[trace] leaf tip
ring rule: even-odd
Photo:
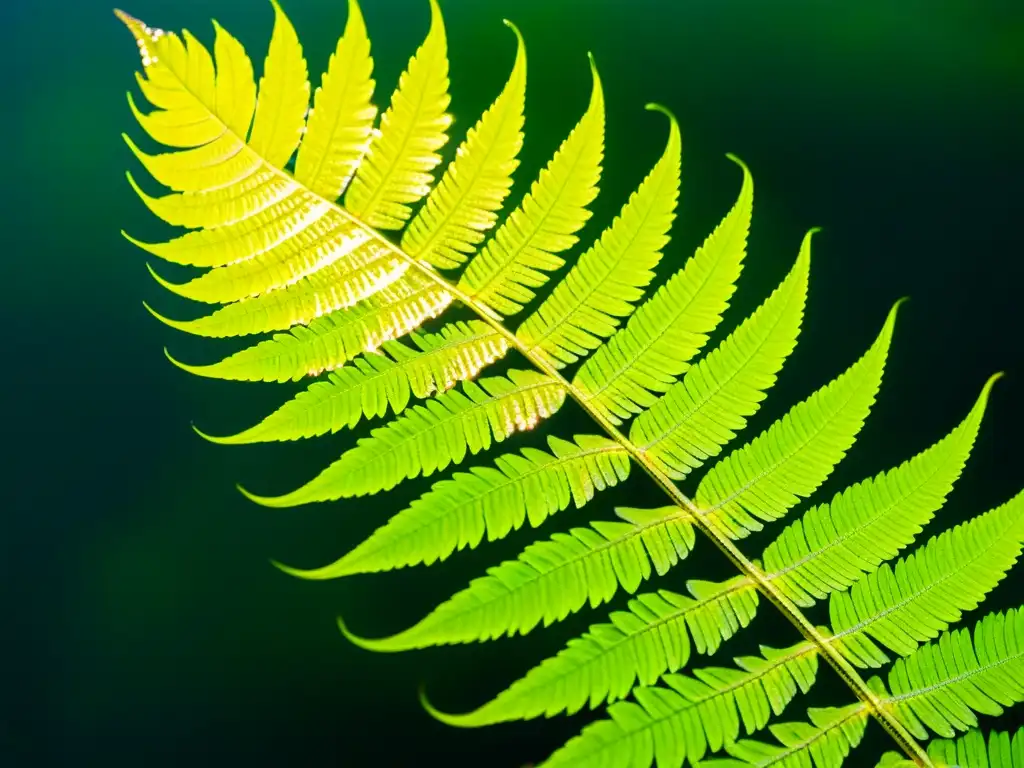
[[[344,558],[326,566],[310,569],[303,569],[292,567],[275,560],[270,561],[276,568],[289,575],[306,580],[330,580],[350,575],[360,572],[345,566],[347,558]]]
[[[201,430],[192,422],[191,427],[196,434],[206,441],[216,444],[231,444],[235,442],[234,436],[219,437],[207,434]]]
[[[135,25],[142,26],[141,21],[130,14],[118,8],[113,8],[113,15],[130,29]]]
[[[816,227],[818,226],[809,228],[804,236],[800,249],[799,259],[802,260],[810,261],[812,241],[816,235],[822,231],[822,227]]]
[[[737,155],[728,151],[725,156],[728,159],[738,165],[744,173],[745,176],[749,176],[750,172],[749,168],[745,162]]]
[[[162,315],[150,306],[147,302],[143,302],[143,305],[148,312],[162,323],[177,330],[188,331],[190,323],[187,321],[179,321],[170,319]]]
[[[272,559],[268,562],[274,567],[280,571],[288,575],[300,578],[309,578],[306,574],[310,572],[289,566],[276,560]]]
[[[148,252],[152,252],[152,246],[137,239],[130,235],[126,230],[122,229],[120,233],[128,242]]]
[[[148,261],[146,267],[153,279],[164,288],[177,295],[185,295],[182,290],[183,286],[178,284],[172,283],[159,275]]]
[[[236,484],[237,490],[246,498],[250,501],[264,507],[277,508],[292,506],[288,501],[289,495],[275,497],[271,496],[260,496],[249,491],[240,484]]]
[[[208,376],[207,369],[212,366],[194,366],[180,361],[173,357],[167,348],[164,347],[163,351],[167,359],[175,366],[191,374],[202,376]]]
[[[355,645],[366,650],[381,652],[396,652],[415,647],[402,642],[406,633],[402,632],[395,635],[376,639],[364,638],[356,635],[347,628],[341,616],[337,616],[337,622],[339,629],[345,638]]]
[[[895,301],[888,314],[885,327],[891,331],[892,326],[894,325],[897,314],[902,306],[909,301],[909,296],[904,296]]]
[[[997,371],[990,376],[986,381],[983,387],[982,394],[987,397],[996,382],[1005,377],[1005,371]]]
[[[426,693],[426,685],[422,682],[418,689],[418,699],[420,704],[429,716],[448,726],[467,728],[480,726],[482,724],[474,721],[472,717],[473,712],[460,715],[446,713],[439,710],[431,704]]]

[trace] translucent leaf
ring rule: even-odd
[[[413,273],[407,273],[405,278],[343,312],[335,312],[314,320],[307,326],[299,326],[233,354],[214,364],[202,366],[187,365],[171,359],[180,367],[194,374],[221,379],[282,382],[317,375],[340,366],[358,355],[376,350],[388,340],[400,338],[419,327],[424,321],[441,313],[453,301],[453,296],[435,283]]]
[[[790,722],[768,726],[780,744],[776,745],[750,740],[741,740],[727,749],[734,760],[704,760],[699,765],[717,768],[749,766],[780,768],[818,768],[840,768],[847,756],[862,740],[867,722],[867,713],[860,703],[840,708],[810,708],[808,712],[811,722]]]
[[[315,570],[284,569],[294,575],[314,579],[334,578],[351,574],[387,570],[447,559],[454,551],[478,546],[486,534],[488,542],[500,539],[527,523],[536,528],[549,517],[573,504],[578,508],[590,501],[596,492],[617,484],[627,477],[631,465],[625,449],[604,437],[583,435],[570,442],[549,435],[550,453],[527,447],[519,454],[507,454],[496,459],[496,467],[476,467],[435,484],[431,490],[376,531],[372,536],[335,563]]]
[[[742,576],[719,584],[700,581],[687,582],[692,598],[664,590],[640,595],[629,602],[628,611],[612,612],[609,623],[592,625],[586,634],[569,642],[568,646],[536,667],[490,702],[466,715],[444,717],[461,725],[478,725],[566,713],[571,714],[588,705],[593,709],[604,702],[624,698],[636,684],[651,685],[662,675],[686,667],[692,650],[711,656],[725,640],[751,622],[757,608],[758,594]]]
[[[481,321],[448,324],[437,334],[413,335],[416,351],[398,341],[385,342],[382,348],[386,353],[369,353],[330,373],[327,380],[315,382],[256,425],[234,436],[208,439],[229,444],[293,440],[312,437],[354,427],[362,420],[384,416],[389,409],[396,415],[406,408],[412,395],[421,399],[450,388],[454,383],[472,378],[487,365],[503,356],[508,348],[506,339]]]
[[[685,761],[694,765],[709,752],[715,752],[736,743],[742,728],[749,735],[764,727],[772,715],[779,715],[797,693],[810,690],[817,673],[817,656],[812,645],[802,643],[784,650],[761,647],[763,656],[739,657],[734,660],[738,668],[708,667],[695,670],[691,676],[679,674],[666,675],[662,685],[634,689],[632,701],[617,702],[608,708],[609,718],[591,724],[542,764],[546,768],[646,768],[655,763],[660,768],[681,768]]]
[[[252,150],[274,168],[283,168],[297,148],[302,134],[309,102],[309,85],[306,65],[298,39],[292,26],[276,0],[271,0],[276,15],[269,49],[259,86],[255,112],[249,143]]]
[[[1024,491],[1003,505],[940,534],[908,556],[899,560],[893,569],[886,563],[845,592],[834,593],[828,603],[834,644],[855,666],[877,666],[887,661],[887,656],[874,644],[873,639],[902,656],[913,652],[921,642],[931,639],[961,618],[963,612],[977,607],[985,597],[1005,576],[1019,555],[1024,541],[1024,496]]]
[[[620,318],[631,315],[634,302],[640,299],[667,242],[679,192],[680,150],[679,128],[674,118],[664,108],[648,105],[667,114],[670,120],[670,134],[667,146],[661,158],[609,227],[595,244],[582,255],[567,275],[535,312],[529,315],[517,331],[517,336],[531,352],[544,357],[550,364],[560,368],[585,356],[616,330]]]
[[[317,195],[331,201],[338,198],[354,173],[368,146],[377,110],[371,103],[374,85],[372,78],[373,63],[370,54],[370,45],[362,15],[356,0],[348,0],[348,16],[344,33],[331,57],[321,84],[314,93],[313,107],[308,116],[305,133],[296,158],[295,179]]]
[[[837,590],[846,588],[909,545],[944,502],[961,472],[974,444],[994,377],[986,384],[971,412],[952,433],[932,447],[894,469],[851,487],[836,495],[830,503],[813,508],[787,528],[763,553],[763,568],[777,589],[800,606],[807,606]]]
[[[907,658],[897,660],[888,674],[890,696],[882,697],[882,702],[916,738],[928,739],[928,729],[948,738],[978,725],[975,713],[994,716],[1002,714],[1005,708],[1024,701],[1024,610],[1014,609],[1003,613],[989,614],[975,625],[973,634],[967,629],[944,633],[936,642],[923,646]]]
[[[479,384],[467,380],[461,386],[413,407],[385,426],[378,428],[312,480],[295,491],[278,497],[261,497],[245,492],[250,499],[266,506],[282,507],[370,494],[389,489],[404,479],[431,474],[464,460],[467,454],[476,454],[516,432],[532,428],[537,422],[558,410],[566,396],[563,386],[550,378],[532,371],[513,371],[506,376],[481,379]]]
[[[411,207],[426,195],[434,181],[432,173],[441,160],[438,152],[447,141],[447,129],[452,121],[446,111],[450,102],[446,37],[441,13],[436,0],[430,0],[431,24],[426,39],[411,59],[385,112],[344,198],[346,208],[368,225],[380,229],[400,229],[411,215]]]
[[[651,406],[690,366],[690,360],[706,342],[708,335],[719,323],[742,267],[752,210],[753,184],[749,171],[738,159],[734,158],[743,171],[743,184],[738,200],[725,218],[697,251],[693,258],[633,314],[625,325],[584,362],[574,380],[588,404],[616,425]]]
[[[702,479],[694,498],[709,524],[727,532],[730,537],[740,538],[763,527],[759,521],[772,521],[781,517],[803,497],[809,496],[826,479],[854,442],[873,404],[881,382],[896,316],[896,306],[890,313],[876,341],[860,360],[833,381],[797,405],[755,439],[716,464]]]
[[[556,255],[574,246],[578,240],[576,234],[590,218],[588,206],[596,196],[603,154],[604,132],[604,99],[596,68],[591,60],[593,88],[588,109],[552,159],[542,171],[521,203],[500,226],[494,236],[470,262],[458,285],[464,293],[505,316],[516,314],[548,280],[548,274],[562,266],[564,260]]]
[[[442,604],[410,629],[386,638],[359,641],[362,646],[375,650],[392,651],[494,639],[503,635],[526,634],[539,624],[547,626],[589,605],[594,608],[610,600],[620,587],[631,594],[654,572],[662,574],[688,554],[695,540],[688,514],[672,506],[655,511],[661,516],[647,515],[638,522],[595,521],[590,528],[576,528],[528,546],[518,558],[489,569],[486,576],[473,580],[469,586]]]
[[[959,768],[1024,768],[1024,729],[1020,729],[1012,736],[1005,732],[993,732],[988,735],[988,740],[979,730],[972,730],[956,740],[938,739],[931,742],[928,746],[928,753],[937,768],[951,768],[955,765]]]
[[[724,444],[746,425],[748,417],[756,412],[786,359],[794,348],[800,328],[806,296],[810,254],[809,235],[804,241],[794,267],[770,297],[727,338],[694,367],[647,411],[636,418],[629,432],[630,439],[650,462],[674,480],[680,480],[710,457],[718,454]]]
[[[512,73],[503,91],[468,134],[466,139],[456,150],[455,157],[403,234],[401,242],[403,249],[412,256],[442,268],[452,268],[461,265],[484,239],[484,233],[494,226],[499,211],[512,186],[512,174],[518,164],[516,157],[522,145],[526,78],[526,56],[522,37],[513,24],[506,22],[517,35],[517,51]]]

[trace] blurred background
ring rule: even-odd
[[[415,700],[420,683],[442,710],[463,711],[482,703],[610,610],[587,611],[527,638],[393,655],[372,654],[349,645],[334,627],[340,613],[357,634],[374,637],[403,629],[487,567],[514,556],[532,537],[528,532],[453,558],[441,566],[323,583],[303,583],[271,568],[269,558],[308,568],[341,556],[430,483],[411,482],[390,496],[286,510],[265,510],[242,499],[233,484],[274,495],[302,484],[352,442],[349,435],[289,445],[219,447],[200,440],[189,423],[215,434],[230,434],[264,417],[298,387],[207,381],[168,365],[161,348],[190,363],[218,360],[229,348],[193,340],[160,325],[142,308],[143,299],[173,317],[186,314],[145,272],[145,255],[120,237],[121,228],[148,242],[170,237],[125,183],[126,168],[149,183],[119,135],[141,136],[124,99],[138,65],[137,48],[106,4],[93,0],[57,0],[52,3],[6,3],[0,11],[4,161],[0,268],[5,455],[0,542],[4,659],[0,698],[0,766],[58,766],[487,766],[513,768],[540,761],[595,715],[461,731],[431,721]],[[662,263],[662,277],[684,262],[736,198],[741,177],[724,153],[735,152],[750,165],[757,185],[750,255],[724,331],[752,310],[787,272],[805,230],[817,226],[807,318],[800,344],[748,436],[848,366],[871,343],[893,301],[906,294],[880,398],[858,444],[816,498],[898,463],[936,441],[964,416],[989,374],[1003,369],[972,460],[932,533],[1006,501],[1024,485],[1024,357],[1022,353],[1024,6],[1019,0],[772,0],[443,0],[450,49],[455,145],[502,86],[514,54],[514,39],[500,19],[516,21],[530,54],[526,138],[514,203],[581,114],[591,88],[585,53],[593,51],[604,82],[609,113],[605,174],[588,237],[604,227],[660,154],[666,133],[665,118],[642,107],[655,100],[675,111],[684,133],[683,188],[674,238]],[[189,29],[210,44],[212,16],[242,40],[259,69],[273,23],[271,5],[261,0],[132,0],[125,10],[163,29]],[[377,104],[383,106],[429,23],[426,0],[363,0],[374,49]],[[346,21],[342,0],[285,0],[316,82]],[[615,504],[659,505],[662,499],[637,471],[629,483],[549,522],[543,534],[612,515]],[[737,636],[715,660],[797,641],[796,633],[765,606],[753,632]],[[687,578],[726,579],[730,568],[707,541],[688,560],[647,587],[684,590]],[[844,687],[823,671],[821,685],[786,712],[801,719],[807,706],[848,701]],[[1019,605],[1024,572],[1019,570],[995,592],[985,610]],[[567,406],[551,424],[562,435],[591,429],[581,413]],[[854,765],[873,765],[887,738],[873,725]],[[529,434],[510,441],[504,451],[538,442]],[[989,724],[1008,729],[1020,718],[1011,713]]]

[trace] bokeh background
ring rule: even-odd
[[[138,168],[119,134],[139,135],[124,98],[138,64],[135,44],[99,0],[4,3],[0,15],[3,164],[0,274],[3,363],[2,630],[6,642],[0,686],[0,765],[12,768],[55,766],[488,766],[513,768],[541,760],[593,715],[460,732],[435,723],[417,706],[416,689],[422,682],[441,708],[458,712],[481,703],[609,610],[588,611],[527,638],[395,655],[375,655],[350,646],[334,628],[340,612],[360,635],[377,636],[404,628],[488,566],[513,555],[531,539],[527,532],[431,568],[324,583],[303,583],[272,569],[269,558],[309,567],[339,557],[429,483],[416,482],[388,497],[277,511],[254,507],[234,490],[235,481],[266,494],[287,490],[309,478],[351,442],[350,435],[286,446],[218,447],[198,439],[189,423],[221,435],[250,425],[285,399],[290,387],[201,381],[168,365],[161,347],[190,362],[216,360],[228,348],[189,339],[160,325],[141,308],[144,299],[172,316],[187,313],[145,273],[145,256],[118,235],[121,228],[146,241],[169,236],[132,194],[123,171]],[[1021,347],[1024,201],[1024,5],[1018,0],[672,0],[446,0],[456,140],[495,96],[512,61],[515,43],[500,19],[513,19],[526,35],[529,57],[527,137],[515,201],[581,114],[589,94],[588,49],[601,67],[609,109],[606,171],[590,235],[606,224],[662,150],[666,124],[642,105],[658,100],[678,114],[684,137],[684,181],[679,217],[661,272],[682,264],[732,203],[741,178],[724,153],[736,152],[750,165],[757,183],[749,262],[725,325],[730,327],[760,302],[788,269],[805,230],[818,225],[807,319],[800,344],[750,435],[847,366],[870,344],[892,302],[907,294],[881,396],[858,444],[821,495],[900,462],[945,434],[965,413],[990,373],[1004,369],[971,462],[935,530],[1004,502],[1024,485],[1024,358]],[[190,29],[209,43],[213,16],[242,40],[259,67],[271,29],[272,7],[262,0],[135,0],[125,9],[157,27]],[[428,23],[426,0],[364,0],[363,9],[374,44],[378,105],[385,102]],[[286,0],[316,81],[346,21],[342,0]],[[544,533],[611,515],[614,504],[655,505],[662,502],[638,472],[626,486],[549,522]],[[649,586],[683,590],[686,578],[725,579],[729,566],[705,541],[687,562]],[[730,642],[719,659],[798,639],[766,606],[753,631]],[[844,688],[823,671],[819,688],[790,707],[794,719],[809,705],[844,702]],[[1000,585],[989,606],[1019,605],[1023,573]],[[580,413],[567,406],[552,425],[564,435],[590,428]],[[872,765],[886,738],[874,725],[855,765]],[[994,724],[1012,728],[1012,712]],[[527,434],[508,448],[537,441]]]

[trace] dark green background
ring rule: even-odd
[[[144,178],[118,134],[139,135],[123,96],[138,65],[135,45],[104,4],[93,0],[5,3],[2,12],[3,164],[2,297],[5,430],[3,560],[4,670],[0,690],[0,765],[13,766],[517,766],[540,759],[577,730],[589,716],[465,732],[436,725],[416,705],[415,688],[425,681],[437,705],[456,712],[480,703],[608,611],[589,612],[530,638],[396,655],[373,655],[348,645],[334,629],[340,611],[357,633],[374,636],[402,629],[487,566],[514,555],[531,537],[525,532],[437,567],[319,584],[292,580],[268,566],[270,556],[305,567],[324,563],[351,548],[427,482],[412,483],[391,496],[279,511],[257,508],[235,493],[234,482],[275,494],[306,480],[351,441],[347,436],[301,444],[232,448],[209,445],[191,433],[190,422],[219,435],[249,425],[285,399],[287,387],[216,382],[190,377],[166,363],[161,346],[188,361],[214,360],[228,347],[192,340],[159,325],[141,307],[142,299],[177,317],[187,312],[146,275],[144,255],[118,236],[122,227],[146,241],[169,235],[132,194],[122,174],[128,167]],[[515,199],[582,112],[590,89],[585,53],[593,50],[605,83],[608,108],[607,163],[592,236],[640,180],[663,147],[665,119],[642,108],[655,99],[678,114],[684,137],[684,181],[679,218],[662,273],[681,264],[734,200],[740,176],[723,153],[736,152],[751,166],[757,186],[751,253],[727,327],[753,308],[786,272],[806,228],[819,226],[803,340],[750,434],[852,362],[869,344],[894,299],[907,294],[879,404],[856,446],[822,494],[900,462],[940,437],[962,417],[990,372],[1003,370],[973,459],[935,530],[1001,503],[1022,487],[1024,366],[1021,353],[1024,71],[1024,4],[971,0],[820,2],[732,0],[446,0],[457,139],[496,94],[511,63],[514,40],[499,20],[514,19],[526,37],[529,56],[527,139]],[[127,10],[155,26],[191,29],[209,42],[213,15],[262,59],[273,16],[268,2],[244,0],[136,0]],[[364,0],[382,105],[427,27],[426,0]],[[343,1],[291,0],[285,4],[317,74],[345,25]],[[655,505],[661,501],[639,474],[624,487],[551,522],[545,533],[594,517],[609,518],[613,504]],[[754,630],[731,641],[722,657],[795,641],[795,633],[764,606]],[[681,590],[687,577],[725,578],[729,567],[705,541],[689,560],[657,585]],[[799,718],[808,703],[842,703],[845,691],[824,671],[820,688],[788,710]],[[553,424],[562,435],[590,428],[579,412],[567,406]],[[991,606],[1020,604],[1019,574],[998,587]],[[874,726],[859,766],[886,742]]]

